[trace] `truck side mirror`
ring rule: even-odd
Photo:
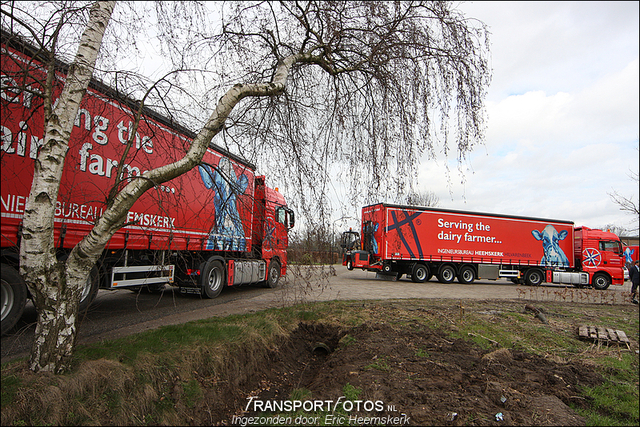
[[[293,228],[295,224],[295,215],[293,210],[289,210],[289,229]]]

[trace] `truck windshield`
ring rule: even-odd
[[[360,243],[359,237],[359,233],[351,231],[348,231],[343,233],[341,241],[341,247],[347,251],[351,251],[357,249],[359,249]]]

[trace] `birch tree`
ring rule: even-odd
[[[63,371],[75,345],[78,304],[85,281],[96,260],[77,253],[70,257],[66,265],[58,262],[53,238],[54,222],[54,213],[71,133],[79,106],[91,79],[105,30],[116,2],[96,2],[91,8],[88,22],[81,38],[75,59],[69,71],[64,88],[56,106],[52,106],[51,82],[53,78],[53,70],[49,73],[48,83],[45,87],[45,127],[44,142],[35,161],[32,187],[25,205],[20,253],[20,272],[28,287],[37,310],[38,318],[30,362],[31,369],[35,371]]]
[[[140,178],[116,183],[104,212],[91,231],[61,263],[56,260],[53,242],[53,213],[73,119],[90,78],[114,2],[95,3],[59,103],[47,113],[46,141],[38,154],[33,185],[26,210],[20,258],[21,271],[35,300],[39,320],[30,361],[31,370],[61,372],[67,369],[75,344],[79,294],[91,269],[114,233],[124,225],[127,213],[141,194],[198,166],[214,137],[226,149],[244,155],[285,182],[298,206],[316,205],[322,214],[330,177],[344,177],[364,199],[401,189],[416,176],[416,167],[422,157],[454,152],[459,161],[464,161],[469,150],[482,141],[484,129],[484,96],[491,75],[487,64],[486,30],[482,24],[464,17],[446,2],[250,2],[224,3],[221,7],[221,28],[201,28],[197,34],[185,22],[194,16],[177,12],[182,3],[155,3],[156,15],[163,30],[164,49],[175,68],[201,68],[203,84],[223,89],[188,94],[188,108],[177,108],[170,113],[199,129],[184,157],[144,173]],[[214,100],[205,117],[195,113],[195,99],[205,106]],[[183,83],[181,93],[189,92]]]

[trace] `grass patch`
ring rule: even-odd
[[[7,405],[13,401],[19,388],[21,384],[21,380],[15,375],[10,375],[4,376],[3,374],[2,379],[1,404],[3,408],[6,404]]]
[[[390,365],[388,364],[387,357],[382,357],[378,358],[372,363],[364,367],[364,369],[375,369],[381,371],[390,371],[391,369]]]
[[[430,356],[428,351],[425,349],[424,349],[421,348],[416,351],[416,356],[421,358],[425,358]]]
[[[362,392],[362,389],[357,387],[352,386],[349,382],[343,388],[343,394],[345,398],[346,399],[352,401],[358,400]]]
[[[339,342],[340,345],[343,346],[347,346],[356,342],[356,338],[349,334],[347,334],[341,338]]]
[[[583,410],[579,409],[576,411],[588,419],[587,425],[632,425],[637,424],[639,418],[638,401],[638,387],[628,382],[621,383],[611,379],[610,381],[602,385],[591,388],[584,388],[585,395],[592,399],[594,410]]]

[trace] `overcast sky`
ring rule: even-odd
[[[491,35],[491,61],[493,76],[487,99],[488,123],[485,146],[474,149],[468,164],[463,165],[465,185],[461,184],[455,159],[450,161],[451,185],[446,184],[444,159],[426,162],[420,166],[420,190],[434,192],[440,199],[439,207],[445,208],[570,220],[579,225],[599,228],[611,225],[638,229],[638,218],[620,211],[608,194],[615,190],[638,203],[638,183],[630,178],[631,171],[638,173],[639,157],[639,13],[638,2],[608,2],[472,2],[458,5],[467,16],[479,19],[488,25]]]

